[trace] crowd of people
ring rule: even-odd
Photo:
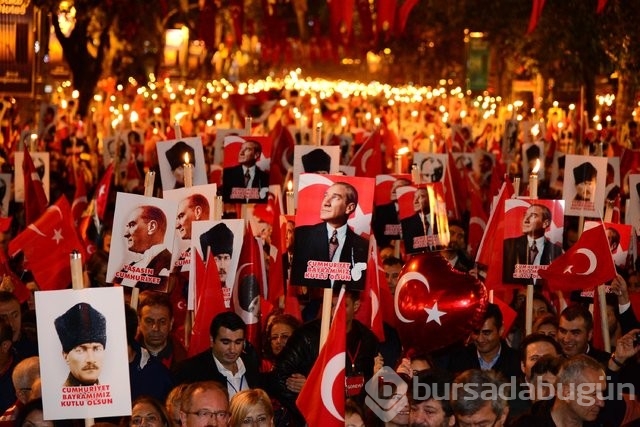
[[[345,296],[347,345],[344,423],[348,426],[424,426],[633,425],[640,416],[634,390],[640,386],[640,365],[638,361],[640,327],[634,313],[633,294],[640,292],[634,263],[629,261],[612,283],[607,305],[612,354],[598,348],[591,339],[597,326],[588,307],[590,300],[577,294],[558,299],[539,283],[513,284],[509,297],[515,320],[508,321],[504,308],[488,303],[478,327],[452,345],[429,352],[404,346],[392,319],[385,319],[383,342],[358,317],[364,295],[349,289]],[[278,307],[263,315],[261,348],[249,343],[244,319],[229,310],[216,315],[209,326],[210,348],[189,357],[184,333],[186,284],[170,275],[166,293],[143,289],[136,308],[125,308],[130,383],[132,396],[131,417],[98,420],[97,424],[169,426],[289,426],[318,425],[322,420],[306,420],[296,401],[320,352],[320,299],[314,289],[295,289],[302,310],[297,317]],[[80,173],[92,194],[105,166],[97,158],[104,138],[122,129],[137,128],[143,139],[130,141],[115,179],[117,191],[141,194],[144,173],[159,169],[155,143],[182,135],[202,136],[209,180],[218,184],[219,195],[231,190],[220,172],[220,148],[214,145],[216,131],[240,124],[234,107],[216,89],[204,86],[177,94],[168,83],[155,99],[148,91],[113,87],[105,81],[89,118],[81,121],[74,118],[72,105],[61,106],[61,91],[52,102],[58,109],[45,108],[40,125],[21,120],[17,105],[5,102],[2,132],[2,171],[12,172],[13,157],[25,134],[36,133],[31,150],[50,152],[50,201],[66,195],[72,201]],[[396,150],[407,146],[406,173],[415,153],[468,152],[491,162],[469,166],[469,191],[480,192],[486,209],[491,201],[491,176],[499,170],[521,176],[526,155],[518,149],[505,154],[505,122],[512,113],[457,96],[430,96],[394,107],[387,98],[364,93],[341,97],[337,92],[322,98],[305,89],[271,92],[275,99],[264,119],[256,122],[251,133],[266,135],[279,123],[289,126],[297,145],[305,141],[317,120],[324,120],[324,143],[341,146],[341,164],[349,164],[365,135],[380,126],[397,138],[380,146],[385,152],[384,167],[391,168]],[[0,421],[6,425],[63,425],[74,421],[44,421],[33,300],[22,301],[13,294],[9,280],[3,280],[0,296]],[[619,156],[640,149],[634,121],[623,136],[606,131],[565,141],[564,131],[571,127],[577,136],[580,124],[569,116],[559,120],[557,113],[547,115],[544,158],[553,159],[555,150],[577,153],[583,148]],[[448,223],[449,240],[447,245],[414,250],[436,250],[455,270],[481,278],[469,248],[469,211]],[[88,286],[108,286],[106,275],[112,224],[108,213],[93,238],[97,248],[85,265]],[[382,285],[394,296],[404,264],[412,257],[396,251],[402,232],[381,243],[379,254],[386,281]],[[288,223],[284,249],[284,283],[292,273],[288,263],[311,248],[312,239],[294,241],[293,223]],[[0,233],[4,246],[25,226],[22,204],[11,202],[9,211],[14,221]],[[533,333],[525,334],[525,286],[535,286]],[[7,261],[14,275],[35,290],[39,288],[21,258]],[[419,166],[424,180],[442,178],[442,162],[432,158]],[[175,229],[190,235],[191,229],[190,206],[182,207]],[[388,367],[408,387],[394,387],[390,396],[383,380],[389,379]],[[522,107],[519,120],[539,123],[540,115]],[[558,195],[543,177],[540,194],[542,198]],[[99,341],[95,336],[75,338],[73,347]],[[137,111],[137,120],[125,118],[113,124],[112,118]],[[515,136],[519,148],[530,135],[521,130]],[[182,108],[188,113],[173,126],[176,111]],[[228,205],[224,217],[237,216],[240,211]],[[257,146],[252,145],[241,156],[255,157]],[[443,392],[425,394],[423,384]],[[377,381],[378,394],[365,386]],[[531,209],[546,221],[539,206]],[[415,192],[428,201],[426,189]],[[160,194],[159,173],[154,194]]]

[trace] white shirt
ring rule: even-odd
[[[214,354],[213,358],[215,362],[217,368],[220,373],[226,377],[227,383],[227,387],[230,399],[237,393],[242,390],[246,390],[249,389],[245,376],[246,372],[246,368],[241,358],[236,359],[237,372],[234,374],[228,369],[223,366],[217,359]]]
[[[242,168],[243,172],[243,176],[245,175],[247,171],[249,171],[250,177],[250,178],[246,186],[246,188],[250,188],[252,186],[254,178],[255,178],[255,166],[249,167],[247,167],[243,165]]]
[[[331,261],[339,262],[340,256],[345,243],[347,230],[347,224],[345,224],[339,228],[335,229],[326,223],[328,240],[330,240],[334,230],[337,230],[337,237],[339,245],[335,252]]]

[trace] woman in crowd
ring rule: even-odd
[[[154,398],[149,396],[142,396],[133,401],[132,407],[132,413],[131,417],[124,417],[120,424],[122,427],[126,426],[135,427],[141,426],[150,427],[173,427],[173,423],[167,413],[167,412],[161,402]]]
[[[238,393],[231,399],[229,408],[230,416],[229,427],[252,427],[256,426],[261,427],[274,427],[274,411],[269,397],[265,391],[256,388],[242,391]]]
[[[261,368],[262,372],[270,372],[273,368],[275,359],[285,346],[289,338],[300,325],[300,322],[296,318],[289,314],[276,314],[267,324],[266,330],[264,335],[267,342],[263,343],[263,351],[264,353]]]

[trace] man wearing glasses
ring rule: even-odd
[[[182,400],[180,415],[181,425],[184,427],[217,426],[228,426],[229,416],[229,400],[227,389],[219,383],[214,381],[203,381],[193,383],[187,386],[184,392]]]

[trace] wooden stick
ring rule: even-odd
[[[320,340],[320,350],[326,341],[328,334],[330,326],[331,318],[331,308],[332,304],[333,292],[331,288],[325,288],[323,296],[322,315],[321,319]]]
[[[72,288],[76,290],[83,289],[84,287],[83,277],[82,258],[81,254],[77,250],[73,250],[70,254],[70,264],[72,283]],[[88,427],[94,426],[95,422],[94,418],[84,418],[85,426]]]
[[[606,293],[605,286],[606,285],[602,284],[597,287],[597,294],[598,295],[594,294],[594,298],[598,298],[602,332],[603,335],[604,349],[607,352],[611,352],[611,344],[610,339],[606,305]]]

